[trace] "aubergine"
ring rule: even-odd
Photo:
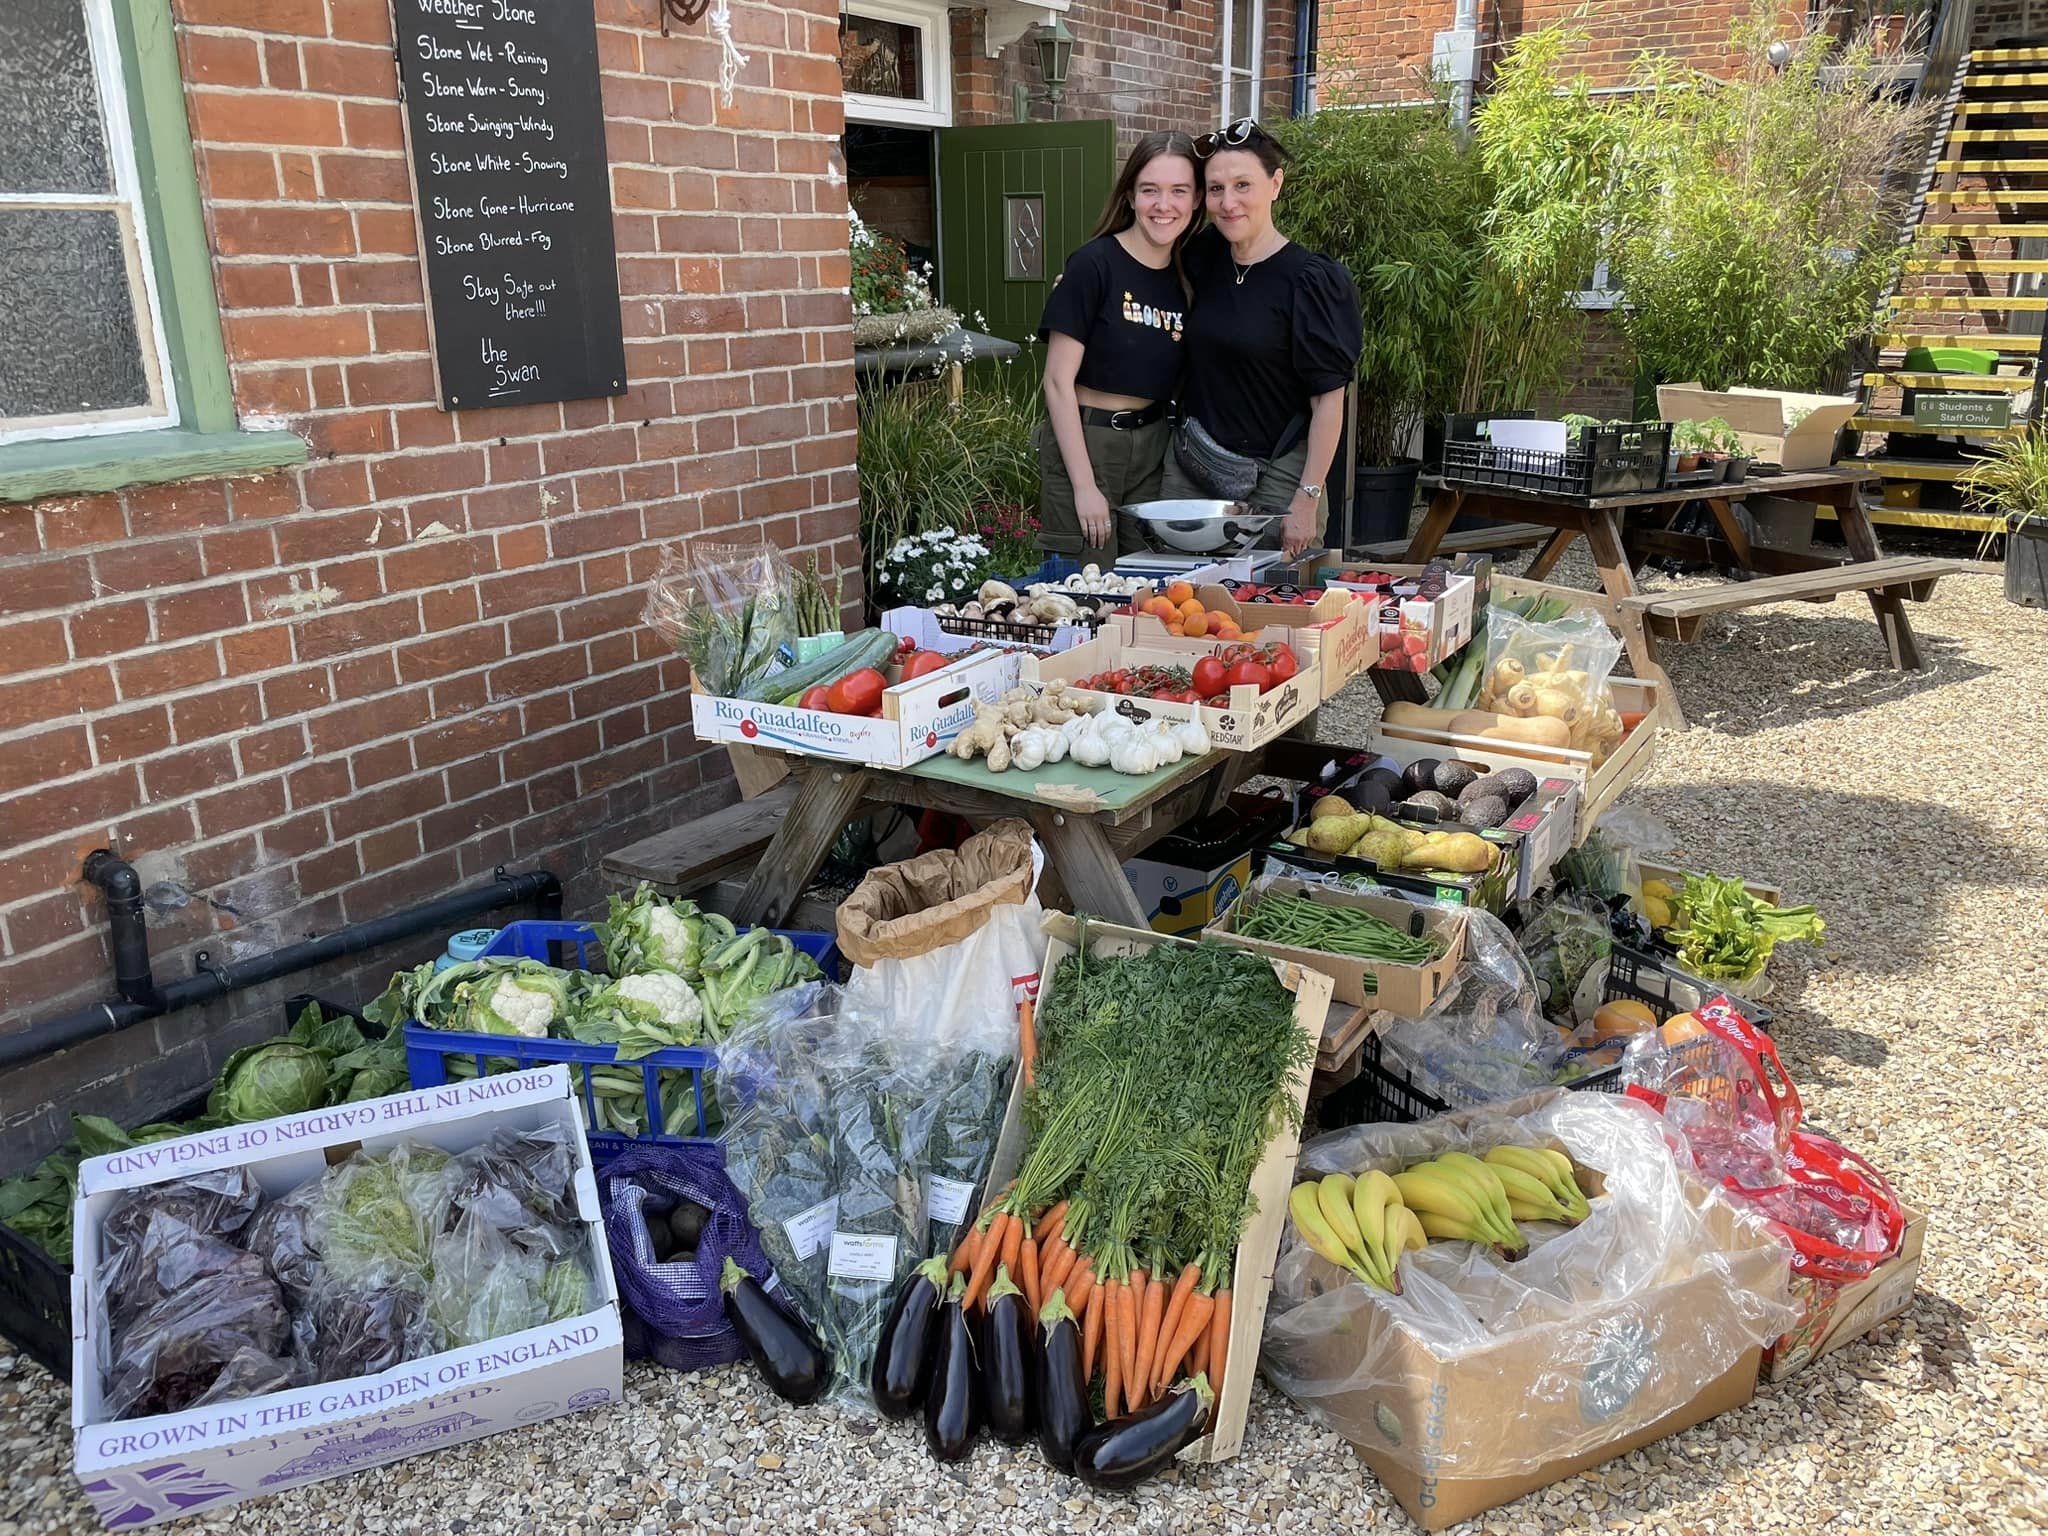
[[[829,1357],[815,1333],[786,1300],[769,1292],[728,1255],[721,1279],[726,1314],[764,1380],[777,1395],[796,1406],[812,1403],[822,1395],[830,1381]]]
[[[904,1278],[879,1338],[871,1374],[871,1391],[877,1407],[888,1419],[901,1420],[922,1404],[930,1381],[935,1325],[947,1284],[948,1258],[942,1253],[919,1265]]]
[[[1083,1372],[1081,1331],[1061,1289],[1056,1289],[1040,1312],[1038,1346],[1035,1355],[1038,1418],[1037,1437],[1047,1462],[1062,1471],[1073,1472],[1077,1442],[1094,1426],[1088,1383]]]
[[[960,1461],[970,1454],[982,1423],[981,1384],[974,1337],[962,1304],[966,1283],[966,1276],[957,1274],[936,1318],[931,1375],[924,1402],[926,1443],[933,1458],[943,1462]]]
[[[990,1431],[1006,1445],[1027,1442],[1036,1427],[1036,1374],[1033,1361],[1033,1324],[1026,1298],[1010,1277],[1006,1266],[999,1266],[987,1295],[980,1328],[980,1356],[985,1414]]]
[[[1208,1421],[1214,1394],[1204,1373],[1135,1412],[1105,1422],[1084,1435],[1076,1446],[1074,1472],[1080,1480],[1095,1488],[1112,1490],[1128,1488],[1168,1467],[1181,1449],[1198,1437]]]

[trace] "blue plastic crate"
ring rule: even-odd
[[[1049,554],[1039,567],[1021,576],[1000,578],[1020,592],[1033,583],[1042,582],[1050,584],[1080,573],[1083,564],[1079,561],[1063,555]]]
[[[715,1049],[671,1047],[628,1062],[618,1061],[616,1047],[568,1040],[435,1030],[410,1021],[404,1027],[409,1079],[414,1089],[445,1085],[449,1057],[471,1057],[479,1075],[536,1068],[559,1063],[571,1065],[584,1104],[588,1139],[594,1159],[605,1161],[637,1142],[684,1144],[716,1142],[707,1132],[705,1073],[719,1066]],[[599,1129],[590,1068],[609,1067],[641,1075],[649,1126],[662,1125],[659,1072],[669,1071],[689,1073],[693,1117],[687,1133],[663,1131],[638,1137]],[[564,969],[603,970],[601,950],[593,924],[554,921],[522,921],[506,925],[484,952],[484,958],[529,958]],[[835,977],[839,954],[831,934],[777,930],[817,962],[828,977]]]

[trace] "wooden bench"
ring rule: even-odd
[[[1511,523],[1498,526],[1463,531],[1446,536],[1437,547],[1436,554],[1440,556],[1489,551],[1522,549],[1537,544],[1550,536],[1551,530],[1531,524]],[[1406,554],[1410,540],[1405,538],[1349,547],[1345,558],[1401,562]]]
[[[1939,577],[1963,569],[1957,561],[1935,558],[1899,556],[1866,561],[1851,561],[1827,567],[1770,576],[1744,582],[1727,582],[1679,591],[1645,594],[1616,600],[1617,609],[1639,611],[1653,634],[1663,638],[1691,642],[1708,616],[1787,601],[1830,602],[1847,592],[1864,592],[1922,602],[1928,600]]]
[[[715,888],[723,878],[737,873],[742,883],[774,836],[796,798],[795,780],[786,780],[761,795],[653,835],[605,856],[600,865],[604,874],[627,889],[644,880],[666,897],[689,896]]]

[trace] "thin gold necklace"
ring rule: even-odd
[[[1235,286],[1242,286],[1249,271],[1267,258],[1258,258],[1248,263],[1240,265],[1233,254],[1231,258],[1235,274]]]

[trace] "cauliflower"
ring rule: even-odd
[[[652,1013],[644,1022],[681,1026],[693,1026],[702,1022],[703,1010],[699,995],[681,975],[662,971],[651,971],[621,979],[611,991],[629,1013]]]
[[[703,1005],[696,991],[684,977],[671,972],[645,971],[615,980],[588,995],[566,1023],[571,1036],[586,1043],[614,1045],[621,1061],[634,1060],[664,1048],[694,1046],[700,1039],[703,1027]]]
[[[486,1007],[508,1026],[510,1033],[533,1038],[545,1038],[557,1015],[555,994],[551,989],[525,984],[517,972],[500,975],[486,1002]]]
[[[596,928],[611,975],[622,977],[645,971],[672,971],[693,982],[698,976],[703,955],[734,936],[733,925],[724,918],[703,912],[694,902],[661,898],[649,883],[641,883],[630,901],[611,896],[608,919]]]

